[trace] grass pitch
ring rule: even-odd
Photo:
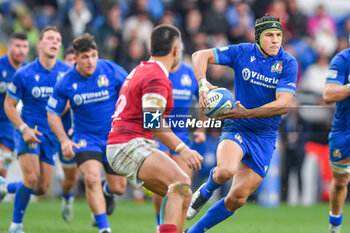
[[[328,228],[328,213],[329,211],[327,203],[307,207],[283,205],[279,208],[271,209],[248,203],[233,216],[208,231],[211,233],[326,233]],[[74,207],[74,218],[72,223],[68,224],[63,221],[60,214],[60,201],[56,200],[47,200],[43,199],[35,203],[30,203],[24,218],[24,231],[27,233],[97,233],[98,229],[91,226],[91,220],[89,208],[85,199],[75,200]],[[114,213],[109,218],[110,224],[114,233],[155,233],[155,221],[154,208],[152,202],[147,202],[140,204],[133,201],[123,201],[118,202]],[[6,233],[11,221],[12,215],[13,202],[5,202],[0,205],[0,233]],[[346,204],[344,211],[344,216],[342,229],[342,233],[350,232],[350,207]],[[206,205],[195,219],[186,222],[186,228],[194,224],[205,212],[210,206]]]

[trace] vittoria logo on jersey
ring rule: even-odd
[[[95,92],[83,93],[74,95],[73,100],[76,105],[81,105],[82,103],[87,104],[89,103],[103,101],[110,98],[108,90],[102,90],[104,91]]]
[[[179,100],[189,100],[191,98],[192,94],[192,92],[188,89],[178,89],[174,88],[173,91],[173,98]]]
[[[276,86],[279,80],[274,77],[275,78],[271,78],[257,72],[253,71],[252,71],[248,68],[244,68],[242,71],[242,76],[245,81],[251,80],[248,82],[258,85],[263,86],[269,88],[276,88]]]
[[[191,86],[192,82],[192,81],[189,75],[185,74],[184,74],[181,79],[181,85],[184,86]]]
[[[34,98],[46,98],[50,97],[53,92],[53,87],[47,86],[42,86],[40,87],[36,86],[32,89],[31,93]]]
[[[282,66],[282,61],[276,61],[276,62],[271,68],[271,72],[274,72],[281,73],[283,67]]]
[[[107,75],[99,75],[98,78],[98,86],[101,87],[106,86],[106,88],[109,84],[109,81],[106,76]]]
[[[332,154],[334,158],[341,158],[341,153],[339,149],[334,149]]]

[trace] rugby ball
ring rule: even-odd
[[[232,109],[234,104],[234,99],[232,93],[228,89],[224,88],[220,88],[209,91],[207,95],[208,102],[205,106],[203,110],[203,112],[207,117],[212,118],[216,118],[223,113]]]

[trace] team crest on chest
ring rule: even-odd
[[[282,66],[282,61],[276,61],[276,62],[271,68],[271,72],[274,72],[281,73],[283,67]]]
[[[190,75],[184,74],[181,79],[181,85],[184,86],[191,86],[192,82],[191,78],[188,76]]]
[[[64,76],[65,72],[58,72],[57,81],[59,80]]]
[[[106,88],[109,84],[109,81],[106,76],[107,75],[99,75],[98,78],[98,86],[101,87],[106,86]]]

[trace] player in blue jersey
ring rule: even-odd
[[[49,188],[52,178],[54,166],[54,156],[57,152],[58,146],[58,141],[48,125],[46,110],[45,110],[47,102],[53,91],[54,86],[59,77],[72,67],[58,60],[57,55],[61,46],[61,35],[56,27],[48,26],[43,29],[37,42],[38,54],[37,59],[18,70],[15,74],[13,80],[8,89],[4,105],[5,111],[8,117],[17,129],[15,131],[15,147],[18,153],[18,157],[23,176],[23,183],[17,188],[15,197],[12,223],[8,232],[23,232],[22,220],[32,192],[37,195],[44,194]],[[16,106],[20,99],[23,103],[21,115],[17,112]]]
[[[174,106],[172,111],[168,119],[176,121],[185,121],[190,114],[190,108],[192,104],[194,95],[198,98],[198,84],[195,77],[192,67],[189,66],[181,62],[175,67],[171,70],[169,74],[169,78],[172,84],[173,96],[174,102]],[[173,159],[188,176],[192,179],[192,169],[180,158],[176,152],[171,150],[157,140],[159,144],[159,150],[164,152]],[[170,127],[176,136],[180,138],[188,147],[190,143],[188,129],[177,127]],[[157,225],[158,227],[160,224],[160,209],[163,198],[155,193],[153,199],[156,211]],[[196,143],[201,143],[205,141],[205,132],[201,129],[194,132],[195,140]]]
[[[112,193],[121,194],[124,192],[126,185],[126,178],[118,175],[110,168],[105,154],[107,143],[107,137],[111,126],[112,120],[111,116],[113,115],[120,88],[124,81],[127,75],[126,71],[116,64],[110,61],[98,59],[97,45],[91,35],[87,34],[77,38],[73,42],[73,46],[75,53],[77,59],[73,69],[66,74],[56,85],[53,94],[48,102],[47,108],[49,124],[60,142],[63,155],[68,158],[75,157],[78,168],[84,177],[86,196],[100,233],[104,233],[111,232],[106,213],[106,207],[101,186],[102,172],[102,164],[105,170],[108,183],[104,188],[111,196]],[[65,108],[67,101],[69,101],[73,114],[73,137],[71,141],[65,131],[60,117]]]
[[[330,198],[329,229],[328,233],[340,233],[340,230],[342,222],[342,210],[347,194],[347,186],[349,182],[350,174],[350,117],[349,119],[350,111],[350,49],[345,49],[336,55],[332,60],[330,64],[323,95],[324,100],[328,103],[336,103],[336,108],[331,125],[332,129],[329,135],[329,152],[330,164],[333,177],[332,180],[329,193]]]
[[[19,69],[23,65],[27,63],[23,60],[26,58],[29,51],[29,45],[26,33],[18,32],[14,32],[10,37],[7,53],[4,56],[0,57],[0,129],[1,127],[0,136],[0,176],[5,177],[6,175],[6,168],[12,160],[12,152],[14,148],[13,131],[14,129],[12,124],[5,114],[3,107],[7,89],[11,82],[15,71]]]
[[[278,128],[281,121],[281,115],[287,113],[295,93],[297,74],[297,62],[291,55],[284,51],[281,45],[282,41],[282,26],[278,18],[266,15],[256,20],[255,28],[256,44],[245,43],[219,48],[203,50],[194,53],[192,58],[195,75],[199,83],[200,103],[202,108],[207,100],[207,92],[214,87],[205,78],[208,63],[229,66],[234,70],[235,75],[234,84],[236,107],[222,115],[219,119],[225,119],[223,130],[217,150],[217,166],[211,170],[208,181],[199,188],[193,195],[187,215],[187,219],[192,219],[211,196],[213,191],[229,180],[234,176],[231,188],[227,196],[213,205],[197,223],[187,230],[188,233],[202,233],[232,215],[236,210],[244,205],[247,199],[257,188],[267,173],[276,142]]]

